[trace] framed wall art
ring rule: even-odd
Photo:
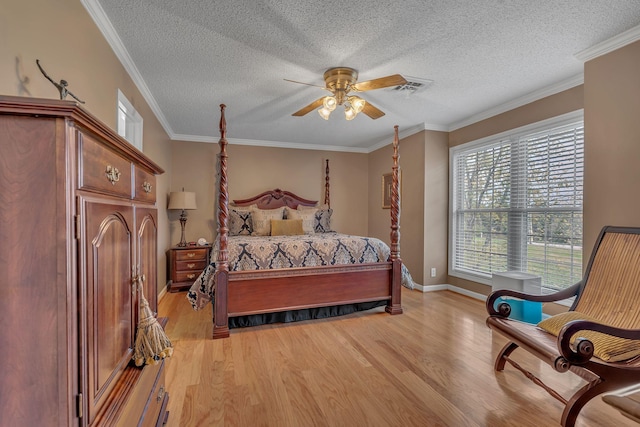
[[[382,175],[382,209],[389,209],[391,206],[391,192],[393,181],[392,177],[392,173],[387,173]],[[401,175],[400,170],[398,170],[399,190],[401,193]]]

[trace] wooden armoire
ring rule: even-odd
[[[165,360],[139,369],[132,362],[140,296],[135,285],[136,279],[144,277],[143,290],[152,310],[157,311],[157,233],[156,176],[164,170],[77,104],[69,101],[0,96],[0,292],[0,426],[35,426],[162,425],[166,418],[167,392],[164,385]]]

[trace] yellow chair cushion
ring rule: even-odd
[[[303,227],[303,219],[297,219],[281,220],[271,219],[271,236],[290,235],[300,235],[304,234]]]
[[[599,332],[586,330],[577,332],[571,339],[572,344],[578,337],[585,338],[592,342],[594,347],[594,356],[606,362],[617,362],[627,360],[640,355],[640,340],[633,340],[617,337]],[[598,320],[585,314],[574,311],[570,311],[547,318],[538,323],[538,327],[556,336],[557,336],[564,325],[571,321],[578,320],[583,320],[603,323]]]

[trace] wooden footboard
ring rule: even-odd
[[[293,268],[289,269],[234,272],[230,275],[227,307],[229,316],[237,316],[327,306],[384,300],[391,298],[390,278],[391,263],[372,264],[318,267]]]
[[[229,203],[227,185],[227,167],[225,105],[221,104],[220,133],[218,216],[218,238],[219,250],[216,260],[213,338],[229,337],[228,318],[237,316],[376,301],[388,300],[385,311],[391,314],[402,314],[401,299],[401,276],[402,264],[399,247],[400,238],[399,225],[400,211],[398,169],[398,126],[394,126],[391,216],[391,249],[389,262],[380,263],[267,270],[229,272],[227,243],[228,233]],[[328,162],[326,168],[325,204],[329,204]]]

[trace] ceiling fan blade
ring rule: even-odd
[[[325,86],[321,86],[313,84],[301,82],[291,80],[287,79],[283,79],[283,80],[294,83],[299,84],[305,85],[322,88],[323,89],[328,90]]]
[[[366,114],[368,116],[372,119],[377,119],[385,115],[385,113],[374,106],[368,101],[366,101],[366,103],[362,111],[362,113]]]
[[[292,116],[303,116],[323,105],[324,97],[323,97],[314,101],[308,105],[304,107],[298,111],[292,114]]]
[[[365,91],[406,84],[407,80],[399,74],[394,74],[396,75],[392,75],[380,78],[362,82],[356,84],[350,87],[352,90],[361,92]]]

